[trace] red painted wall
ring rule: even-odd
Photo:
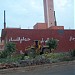
[[[47,29],[48,27],[49,26],[45,23],[36,23],[38,24],[34,25],[34,29]]]
[[[51,29],[55,29],[60,30],[58,29],[64,30],[64,26],[52,26],[48,28]]]
[[[56,50],[56,52],[62,52],[69,51],[71,49],[75,49],[75,30],[57,30],[43,29],[37,29],[39,30],[33,29],[4,29],[6,30],[2,30],[2,38],[8,41],[10,40],[8,39],[14,40],[18,39],[20,39],[16,37],[21,37],[19,38],[23,40],[21,44],[20,42],[22,41],[18,41],[16,42],[15,40],[16,45],[18,50],[23,50],[24,51],[26,47],[30,46],[31,45],[32,45],[34,40],[42,40],[42,37],[45,41],[47,38],[54,38],[59,40],[58,46]],[[25,40],[30,40],[28,41],[24,41]],[[12,36],[12,39],[11,38]],[[23,39],[24,37],[24,40]]]

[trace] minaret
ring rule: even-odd
[[[4,11],[4,30],[6,28],[6,24],[5,15],[5,9]]]
[[[44,13],[45,19],[45,23],[47,23],[48,27],[48,28],[52,26],[55,26],[55,22],[54,11],[54,7],[53,0],[43,0],[44,4]]]

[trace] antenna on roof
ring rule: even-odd
[[[4,29],[6,28],[6,24],[5,13],[5,9],[4,11]]]

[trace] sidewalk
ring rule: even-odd
[[[46,73],[48,73],[49,72],[49,74],[48,75],[50,75],[50,73],[55,73],[55,72],[65,72],[64,70],[66,70],[67,73],[68,71],[70,72],[72,70],[72,71],[75,70],[74,66],[75,67],[75,61],[67,61],[68,62],[52,63],[53,64],[35,65],[35,66],[28,66],[28,67],[10,68],[10,69],[3,69],[3,70],[0,70],[0,75],[10,75],[11,74],[11,75],[19,75],[20,74],[20,75],[27,75],[28,74],[28,75],[33,75],[34,74],[34,75],[43,75],[44,72],[47,75]],[[68,69],[70,69],[68,70]],[[71,69],[72,68],[72,69]],[[70,70],[70,71],[69,70]],[[29,73],[29,74],[28,73]],[[37,74],[36,74],[37,73]],[[41,74],[40,73],[41,73]],[[70,73],[69,74],[70,74]],[[71,74],[72,75],[72,74]]]

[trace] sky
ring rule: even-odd
[[[4,9],[6,12],[6,26],[10,28],[13,28],[11,27],[15,28],[30,29],[32,29],[35,24],[41,22],[39,23],[44,23],[44,11],[43,4],[43,0],[0,0],[0,33],[1,35],[1,31],[4,27],[3,26],[3,18],[4,20],[3,15]],[[75,14],[74,16],[75,12],[74,7],[75,7],[74,5],[75,1],[73,0],[54,0],[54,9],[56,12],[56,18],[58,26],[64,26],[66,30],[67,29],[75,29],[75,19],[74,21]]]

